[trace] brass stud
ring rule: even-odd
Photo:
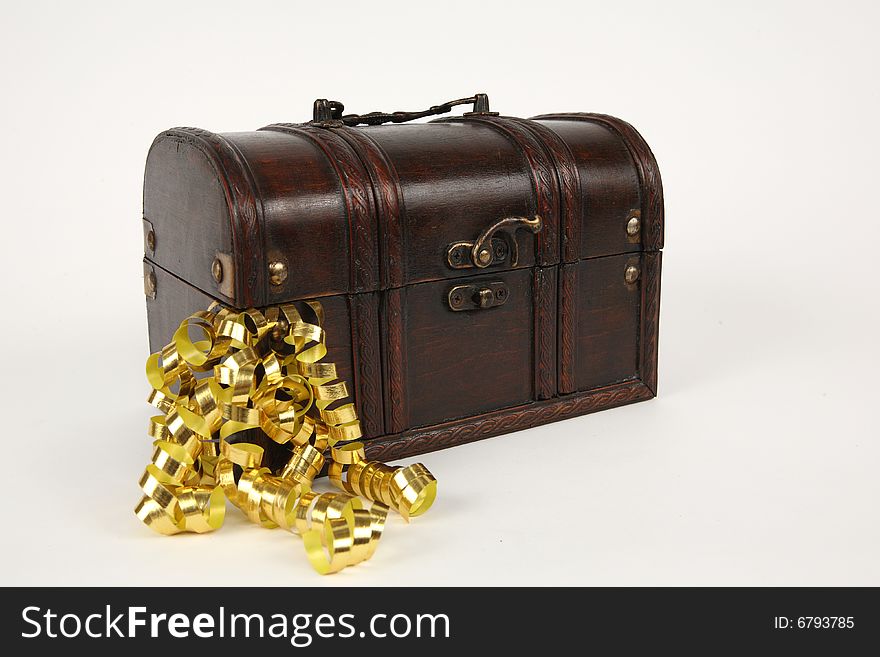
[[[628,236],[634,237],[639,234],[640,230],[640,218],[637,216],[632,216],[628,221],[626,225],[626,231]]]
[[[627,284],[633,284],[639,279],[640,273],[639,268],[635,265],[630,264],[626,267],[625,272],[625,280]]]
[[[147,233],[146,240],[147,246],[150,252],[154,252],[156,243],[155,237],[155,233],[151,228]]]
[[[288,277],[288,271],[287,266],[285,263],[278,261],[269,262],[269,277],[270,283],[274,286],[281,286]]]
[[[480,264],[484,265],[488,265],[492,259],[492,255],[489,249],[483,248],[478,254],[478,259]]]
[[[212,263],[211,271],[215,282],[219,284],[223,279],[223,269],[222,264],[219,258],[215,258]]]
[[[147,297],[151,299],[155,299],[156,295],[157,281],[155,273],[151,270],[144,276],[144,292]]]

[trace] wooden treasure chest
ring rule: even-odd
[[[144,192],[145,279],[151,350],[161,349],[183,318],[216,300],[238,309],[267,307],[298,300],[319,300],[324,307],[328,354],[354,397],[369,457],[384,460],[435,450],[649,398],[656,395],[663,200],[659,169],[648,145],[630,124],[608,115],[581,113],[548,114],[525,120],[491,113],[485,94],[422,111],[345,115],[341,103],[319,99],[311,122],[274,124],[253,132],[216,134],[195,128],[174,128],[157,136],[147,158]],[[461,103],[474,105],[466,114],[417,123],[406,121],[448,112]]]

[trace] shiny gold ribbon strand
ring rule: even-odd
[[[361,427],[345,381],[339,379],[335,363],[323,361],[327,353],[323,306],[316,300],[255,310],[237,311],[217,303],[181,321],[169,344],[146,360],[146,375],[152,389],[147,401],[162,413],[150,419],[148,433],[153,440],[153,455],[139,482],[143,495],[134,512],[148,527],[161,534],[213,532],[223,524],[227,499],[253,522],[267,528],[279,527],[302,536],[309,562],[321,575],[336,572],[371,558],[383,533],[390,507],[407,520],[428,511],[436,495],[436,480],[421,463],[397,469],[365,458],[361,437]],[[264,466],[265,450],[254,437],[262,435],[290,453],[287,461],[276,473]],[[343,492],[313,492],[312,485],[327,463],[330,481]],[[364,509],[361,497],[372,502]]]

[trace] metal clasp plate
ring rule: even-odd
[[[510,253],[510,266],[517,267],[519,251],[515,235],[517,230],[524,229],[533,233],[539,233],[543,226],[542,219],[538,214],[531,218],[525,217],[506,217],[489,226],[475,241],[461,241],[450,244],[447,248],[447,263],[452,269],[477,268],[485,268],[491,265],[502,263]]]
[[[503,305],[509,299],[509,289],[505,283],[498,281],[481,284],[457,285],[450,289],[447,296],[449,308],[454,311],[461,311],[492,308]]]

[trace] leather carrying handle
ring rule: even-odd
[[[353,114],[343,115],[344,106],[341,102],[324,99],[318,99],[314,102],[313,117],[312,123],[316,124],[353,126],[362,125],[378,125],[386,123],[401,123],[417,119],[451,112],[453,107],[461,105],[472,104],[474,109],[469,114],[496,115],[489,108],[489,100],[487,94],[476,94],[471,97],[454,100],[430,107],[426,110],[413,112],[397,111],[389,113],[378,111],[362,114]]]

